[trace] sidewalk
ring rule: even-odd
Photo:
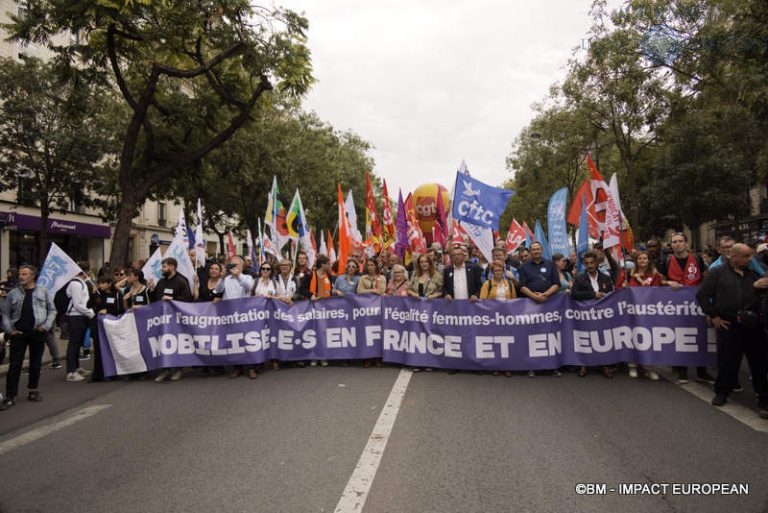
[[[60,329],[55,327],[56,341],[59,351],[60,361],[62,365],[66,365],[66,351],[68,343],[68,340],[64,340],[60,338]],[[6,376],[9,368],[10,347],[6,344],[6,355],[2,365],[0,365],[0,377]],[[43,368],[44,367],[50,364],[52,360],[50,352],[46,344],[46,346],[42,361]],[[28,352],[26,353],[23,368],[25,372],[28,368]]]

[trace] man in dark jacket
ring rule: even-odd
[[[152,291],[152,301],[178,301],[189,302],[193,301],[193,296],[187,279],[177,272],[178,261],[172,257],[168,257],[163,259],[161,263],[163,276],[155,285]],[[155,379],[156,382],[162,382],[169,378],[173,381],[178,381],[182,376],[182,368],[174,369],[162,369]]]
[[[161,260],[163,277],[155,285],[152,291],[152,301],[171,300],[189,302],[193,301],[193,296],[189,286],[188,280],[177,272],[178,261],[173,257],[169,257]]]
[[[571,298],[578,301],[583,300],[596,299],[600,299],[604,297],[609,293],[613,291],[613,281],[611,277],[604,273],[598,271],[598,257],[596,253],[590,251],[583,254],[582,259],[585,268],[584,272],[578,274],[574,280],[571,294]],[[609,366],[602,366],[602,372],[605,377],[611,379],[614,374],[614,369]],[[581,366],[577,374],[581,377],[586,376],[587,372],[586,366]]]
[[[468,299],[473,302],[479,299],[480,291],[482,284],[482,271],[477,265],[467,262],[467,253],[466,248],[459,246],[455,246],[452,251],[451,265],[447,267],[443,270],[443,294],[448,299]]]
[[[765,333],[757,315],[759,294],[768,289],[768,278],[760,278],[749,266],[755,250],[744,244],[733,244],[730,260],[710,271],[706,276],[696,295],[697,303],[707,315],[712,325],[716,330],[717,344],[717,361],[718,371],[714,386],[715,396],[711,402],[715,407],[724,405],[737,380],[742,355],[746,356],[752,377],[752,384],[758,400],[758,415],[763,418],[768,418],[768,351],[766,347]]]
[[[575,279],[571,294],[572,299],[577,300],[600,299],[609,293],[613,291],[613,281],[610,276],[598,271],[597,255],[593,252],[588,252],[583,254],[582,258],[585,269],[585,271],[577,275]]]

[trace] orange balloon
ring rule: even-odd
[[[432,230],[436,223],[438,210],[437,206],[438,193],[443,201],[444,212],[448,213],[449,195],[448,189],[441,185],[436,183],[430,183],[418,186],[413,192],[413,203],[416,217],[428,243],[432,244]]]

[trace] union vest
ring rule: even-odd
[[[685,270],[681,269],[677,259],[673,254],[669,256],[667,268],[667,279],[680,283],[685,286],[695,286],[700,284],[702,278],[700,269],[693,254],[689,252],[688,255],[685,266]]]

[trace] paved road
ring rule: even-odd
[[[37,405],[21,400],[14,409],[0,413],[0,513],[29,512],[154,511],[333,512],[360,457],[400,370],[331,367],[269,371],[257,380],[187,377],[178,383],[118,382],[104,384],[64,383],[62,371],[46,371],[42,386],[46,401]],[[413,374],[362,512],[646,511],[761,512],[768,508],[768,434],[749,427],[669,381],[652,382],[619,376],[611,382],[593,374],[581,380],[574,375],[509,378],[436,372]],[[610,492],[600,496],[576,495],[577,483],[605,483],[608,489],[622,483],[749,483],[749,496],[628,496]],[[93,413],[75,422],[73,414]],[[72,424],[46,433],[63,421]]]

